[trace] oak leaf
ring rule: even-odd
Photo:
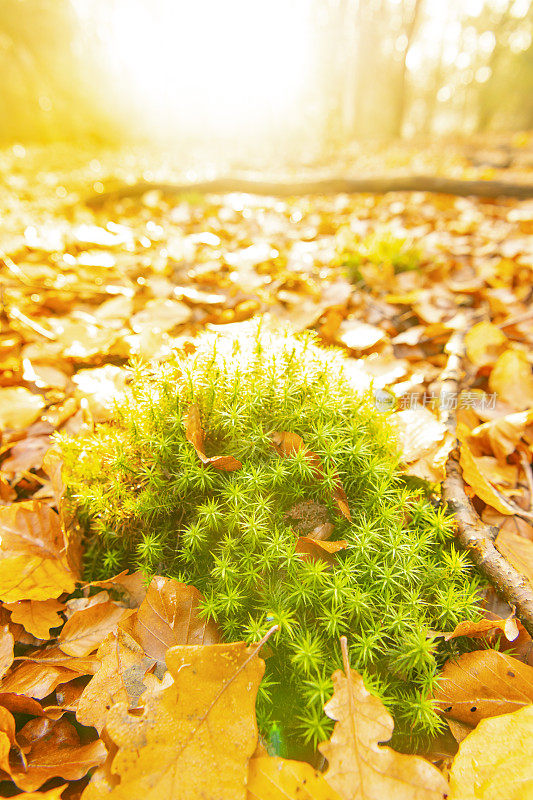
[[[533,796],[533,774],[531,766],[533,757],[533,705],[529,705],[514,712],[481,721],[475,730],[464,739],[453,762],[450,773],[450,791],[449,800],[520,800]]]
[[[76,577],[67,563],[67,546],[58,515],[49,507],[36,501],[25,501],[5,507],[0,507],[0,599],[6,602],[16,602],[20,600],[46,600],[56,598],[65,591],[70,593],[74,590]]]
[[[434,697],[437,710],[445,716],[474,726],[483,719],[514,711],[533,702],[533,668],[517,659],[495,650],[479,650],[461,655],[455,660],[449,660],[445,665],[440,675],[438,687]]]
[[[394,722],[380,700],[367,691],[362,678],[356,671],[349,669],[347,650],[343,644],[345,672],[337,671],[333,674],[334,695],[324,708],[327,715],[336,722],[330,741],[319,745],[319,749],[330,764],[324,778],[345,800],[382,800],[387,797],[396,800],[443,800],[447,795],[448,786],[441,773],[430,763],[419,757],[397,753],[389,747],[380,747],[379,743],[389,740],[393,732]]]
[[[277,757],[255,757],[250,760],[249,764],[247,800],[286,800],[294,798],[301,800],[342,800],[341,796],[328,784],[323,775],[306,762],[287,760]]]
[[[22,600],[15,603],[7,603],[3,606],[11,612],[11,618],[13,622],[21,624],[25,630],[37,638],[45,640],[49,639],[50,629],[60,626],[64,621],[59,614],[64,608],[64,604],[55,599],[50,599],[41,601],[31,600]]]
[[[148,698],[141,714],[129,714],[127,703],[117,703],[109,711],[105,731],[118,749],[111,766],[111,772],[119,779],[119,783],[94,791],[89,785],[83,796],[84,800],[104,798],[129,800],[133,797],[141,797],[145,800],[159,800],[163,797],[171,797],[175,800],[197,800],[215,797],[219,800],[245,800],[248,761],[257,744],[257,728],[255,718],[255,704],[257,691],[264,669],[264,662],[257,655],[257,649],[248,648],[244,643],[198,646],[177,646],[167,651],[166,662],[175,682],[156,698]],[[216,769],[205,767],[216,764]]]
[[[202,463],[211,465],[216,469],[224,471],[234,471],[238,469],[242,466],[241,462],[232,456],[218,456],[208,457],[205,453],[204,447],[205,437],[205,432],[201,424],[200,409],[196,404],[192,404],[189,408],[186,418],[186,438],[193,446]]]

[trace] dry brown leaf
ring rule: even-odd
[[[515,513],[514,509],[481,472],[476,462],[476,460],[467,442],[468,430],[463,424],[459,423],[457,427],[457,434],[460,444],[460,463],[465,484],[469,486],[476,495],[486,503],[494,508],[502,514],[510,515]]]
[[[242,466],[241,462],[236,459],[232,456],[219,456],[207,457],[204,451],[205,432],[201,424],[200,411],[198,405],[192,404],[188,411],[186,421],[186,438],[193,446],[202,463],[211,465],[216,469],[224,471],[234,471],[238,469]]]
[[[42,467],[44,456],[50,446],[50,438],[47,434],[42,436],[35,436],[22,439],[11,446],[9,457],[2,462],[2,470],[6,475],[13,476],[23,471],[38,470]]]
[[[444,639],[447,641],[458,637],[465,636],[472,638],[487,638],[490,633],[498,630],[502,631],[505,637],[509,642],[513,642],[519,635],[519,629],[515,617],[509,617],[505,619],[483,619],[476,622],[466,621],[459,623],[451,633],[444,634]]]
[[[498,358],[489,378],[489,389],[497,394],[501,400],[508,404],[518,411],[529,409],[533,406],[533,376],[530,364],[523,352],[508,349]]]
[[[137,607],[141,604],[147,593],[146,576],[140,570],[129,574],[128,570],[125,570],[114,577],[100,581],[94,581],[84,585],[88,586],[101,587],[105,589],[117,589],[120,593],[125,595],[124,602],[129,607]]]
[[[146,595],[137,611],[122,623],[121,627],[129,633],[141,646],[145,654],[159,661],[163,661],[167,650],[174,645],[197,645],[218,643],[221,637],[215,624],[201,619],[197,614],[203,596],[195,587],[184,584],[170,578],[154,577],[151,582]]]
[[[247,763],[257,744],[257,728],[255,720],[255,704],[257,691],[264,669],[264,663],[257,655],[257,649],[248,648],[242,643],[202,646],[176,646],[167,652],[167,666],[175,682],[156,698],[148,698],[141,714],[130,715],[126,703],[116,703],[108,712],[106,732],[118,749],[110,769],[119,781],[116,786],[93,789],[90,783],[83,796],[84,800],[103,798],[130,800],[134,797],[142,797],[146,800],[159,800],[163,797],[171,797],[175,800],[197,800],[215,797],[219,800],[246,800]],[[205,767],[216,764],[216,769]]]
[[[343,540],[332,541],[328,540],[318,540],[311,536],[304,536],[298,538],[296,543],[295,552],[303,554],[304,558],[312,560],[324,560],[331,564],[335,562],[335,554],[341,550],[345,549],[348,545],[347,541]]]
[[[18,734],[18,740],[22,747],[31,746],[27,757],[27,770],[19,769],[11,769],[10,774],[17,786],[25,791],[35,791],[51,778],[59,777],[69,780],[77,780],[83,777],[90,769],[103,763],[108,755],[103,741],[99,740],[85,744],[81,744],[79,736],[74,726],[65,720],[53,721],[43,718],[38,718],[27,723]]]
[[[401,754],[378,744],[389,740],[393,732],[394,722],[380,700],[366,690],[362,677],[355,671],[349,669],[346,641],[342,638],[346,674],[338,670],[333,674],[334,695],[325,707],[326,714],[336,722],[330,741],[318,746],[329,764],[325,777],[328,783],[346,800],[382,800],[387,797],[396,800],[445,800],[448,786],[441,773],[431,764],[420,757]]]
[[[0,429],[7,429],[22,430],[30,426],[40,416],[42,411],[45,406],[45,401],[41,395],[32,393],[27,389],[23,387],[8,387],[4,388],[0,388]]]
[[[529,705],[512,713],[481,721],[478,726],[461,744],[450,771],[450,789],[449,800],[524,800],[533,796],[533,705]]]
[[[527,426],[533,422],[533,408],[526,411],[506,415],[482,424],[470,431],[470,437],[478,444],[485,447],[495,455],[499,460],[503,461],[513,453],[525,432]]]
[[[416,461],[431,451],[434,447],[445,439],[446,431],[444,424],[437,420],[429,408],[421,406],[413,409],[405,409],[391,415],[391,422],[397,434],[402,460],[406,464]]]
[[[22,794],[13,795],[12,800],[61,800],[62,794],[67,786],[67,784],[64,784],[42,792],[37,791],[35,792],[25,792]]]
[[[14,657],[14,637],[10,629],[8,624],[4,624],[0,630],[0,679],[4,676],[13,663]]]
[[[446,663],[441,674],[435,698],[437,710],[446,716],[474,726],[484,718],[511,712],[533,702],[533,667],[523,663],[517,659],[494,650],[481,650],[464,654]]]
[[[508,530],[501,529],[495,541],[497,548],[508,561],[523,575],[527,578],[533,588],[533,542]]]
[[[50,629],[58,627],[64,622],[58,612],[62,611],[65,607],[63,603],[55,599],[50,599],[41,601],[31,600],[23,600],[16,603],[7,603],[3,606],[11,612],[11,618],[13,622],[21,624],[24,629],[39,639],[48,639],[50,635]]]
[[[250,760],[249,765],[247,800],[321,800],[343,800],[339,794],[328,784],[323,775],[306,762],[287,760],[276,757],[255,757]]]
[[[505,335],[499,327],[490,322],[483,321],[474,325],[466,334],[465,338],[466,352],[471,363],[478,367],[483,367],[494,363],[503,352],[508,341]]]
[[[65,624],[58,638],[58,644],[61,650],[68,655],[76,657],[82,657],[88,655],[99,647],[103,640],[111,631],[115,630],[120,620],[127,614],[132,612],[112,601],[95,604],[81,610],[75,611]]]
[[[58,515],[46,505],[35,501],[26,501],[0,508],[0,599],[6,602],[16,602],[20,600],[44,600],[56,598],[65,591],[70,593],[74,590],[76,577],[71,570],[67,562],[67,548]]]
[[[14,668],[3,680],[1,685],[2,693],[14,693],[38,699],[42,699],[51,693],[59,684],[68,682],[80,674],[75,671],[59,666],[45,664],[37,662],[23,662]]]
[[[79,701],[76,716],[81,724],[94,727],[101,733],[106,721],[109,709],[117,702],[123,702],[129,707],[135,707],[139,698],[147,688],[144,682],[146,674],[155,664],[155,659],[146,656],[141,646],[127,633],[119,627],[116,632],[109,634],[100,646],[97,655],[101,663],[100,667],[83,691]]]

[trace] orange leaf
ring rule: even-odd
[[[497,394],[500,400],[504,401],[518,411],[524,410],[533,407],[533,376],[530,365],[525,354],[521,351],[508,349],[498,359],[489,377],[489,389]]]
[[[197,614],[202,596],[196,588],[169,578],[155,577],[151,582],[146,596],[137,611],[120,625],[141,645],[147,655],[160,661],[164,660],[166,652],[171,646],[188,644],[193,645],[217,643],[221,639],[215,624],[201,619]]]
[[[75,657],[88,655],[97,649],[108,633],[115,629],[121,619],[127,614],[132,613],[113,601],[102,602],[75,612],[66,622],[59,636],[58,641],[59,646],[64,653]]]
[[[176,646],[166,653],[167,666],[175,682],[157,696],[148,698],[141,713],[134,716],[129,714],[127,703],[116,703],[108,713],[106,731],[118,749],[110,768],[117,784],[105,785],[97,777],[94,786],[90,783],[83,795],[84,800],[129,800],[133,798],[187,800],[203,797],[219,800],[245,800],[248,761],[255,749],[258,737],[255,716],[256,695],[264,669],[264,661],[257,656],[257,650],[246,647],[244,643],[198,646]]]
[[[478,497],[501,513],[508,515],[514,514],[514,509],[508,505],[505,499],[481,472],[473,455],[467,443],[468,430],[464,424],[459,423],[457,427],[457,434],[460,444],[460,463],[465,483],[469,486]]]
[[[326,781],[321,773],[312,767],[309,763],[284,759],[277,757],[255,757],[250,760],[249,764],[247,800],[288,800],[292,798],[301,798],[301,800],[343,800]]]
[[[55,628],[62,624],[63,620],[60,616],[58,612],[64,609],[64,604],[54,599],[40,601],[30,600],[23,600],[16,603],[6,603],[4,607],[11,612],[11,618],[13,622],[21,624],[26,630],[38,639],[48,639],[50,634],[50,628]]]
[[[506,619],[483,619],[477,622],[465,621],[459,623],[451,633],[444,634],[444,639],[448,641],[461,636],[466,636],[472,638],[486,638],[491,631],[500,630],[504,633],[506,639],[510,642],[514,641],[519,635],[519,630],[515,617],[510,617]]]
[[[324,560],[331,564],[335,562],[334,554],[348,546],[347,541],[343,540],[333,541],[325,540],[327,541],[319,540],[309,536],[299,537],[296,544],[295,552],[304,554],[305,557],[311,560],[315,560],[319,559]]]
[[[232,456],[217,456],[209,457],[205,454],[204,449],[205,432],[202,427],[199,408],[196,404],[192,404],[189,408],[186,423],[186,438],[193,446],[202,463],[209,464],[215,468],[224,471],[234,471],[238,469],[242,466],[241,462]]]
[[[495,541],[496,546],[505,558],[521,573],[525,576],[533,587],[533,542],[508,530],[500,530]]]
[[[533,703],[533,667],[505,654],[490,649],[466,653],[446,663],[441,673],[435,698],[437,710],[444,715],[474,726],[482,719],[508,713],[529,704]]]
[[[0,599],[6,602],[15,602],[21,600],[44,600],[56,598],[65,591],[70,593],[74,590],[76,577],[71,570],[67,562],[67,547],[58,515],[49,507],[36,501],[26,501],[0,508]]]

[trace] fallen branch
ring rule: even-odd
[[[456,441],[456,446],[449,455],[446,466],[446,478],[443,485],[443,498],[455,517],[457,525],[457,538],[462,547],[468,550],[473,561],[480,570],[489,580],[500,595],[515,609],[515,613],[531,636],[533,636],[533,590],[528,580],[507,561],[497,548],[493,540],[499,531],[496,527],[485,524],[480,518],[466,492],[461,470],[459,445]],[[441,379],[440,393],[457,395],[461,384],[462,362],[464,351],[464,335],[455,332],[450,339],[446,348],[448,355],[448,361]],[[455,412],[447,408],[440,412],[441,421],[455,434],[456,421]]]
[[[122,186],[114,190],[90,196],[86,200],[86,204],[91,207],[97,207],[109,201],[138,197],[150,191],[158,191],[165,195],[175,196],[186,193],[219,194],[234,192],[274,196],[288,196],[367,193],[376,194],[384,194],[390,192],[425,192],[487,198],[508,197],[519,199],[533,198],[533,184],[483,180],[465,180],[427,175],[407,175],[357,178],[334,177],[329,179],[309,180],[293,182],[264,181],[234,177],[223,177],[205,181],[181,184],[141,182],[135,184]]]

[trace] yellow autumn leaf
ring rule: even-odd
[[[46,600],[56,598],[65,591],[70,593],[74,590],[76,577],[69,567],[67,559],[67,546],[58,515],[46,504],[35,501],[25,501],[0,508],[0,599],[9,603],[25,600]]]
[[[509,349],[500,356],[496,362],[489,378],[489,389],[497,394],[500,400],[507,403],[518,411],[529,409],[533,406],[533,377],[531,366],[523,352]]]
[[[462,742],[452,765],[450,776],[450,791],[449,800],[526,800],[533,797],[533,704],[511,713],[484,720]]]
[[[505,499],[481,472],[477,462],[467,442],[467,438],[469,431],[463,423],[459,423],[457,427],[457,434],[460,444],[460,463],[465,484],[469,486],[478,497],[501,513],[507,515],[512,515],[516,511],[507,503]]]
[[[157,800],[170,797],[174,800],[200,800],[206,798],[221,800],[246,800],[247,763],[256,747],[258,735],[255,713],[256,694],[264,671],[264,661],[257,656],[258,648],[249,648],[244,643],[172,647],[167,653],[166,662],[174,683],[155,697],[149,697],[138,715],[130,715],[128,702],[118,702],[108,712],[105,730],[117,749],[111,768],[116,783],[111,787],[98,775],[83,793],[83,800],[130,800],[134,798]]]
[[[420,757],[398,753],[378,743],[390,740],[395,723],[381,701],[366,690],[362,677],[354,670],[349,669],[345,637],[341,637],[346,672],[336,671],[333,676],[334,695],[324,708],[326,714],[336,722],[330,741],[319,745],[319,749],[330,764],[324,778],[345,800],[382,800],[389,798],[396,800],[444,800],[447,796],[448,784],[437,768]]]
[[[495,324],[484,321],[473,326],[467,333],[465,337],[466,352],[469,359],[475,366],[480,367],[486,366],[494,363],[504,350],[508,340],[504,333]]]
[[[276,757],[257,757],[251,759],[249,763],[248,786],[247,800],[286,800],[294,798],[300,800],[343,800],[339,794],[328,784],[321,773],[305,762],[287,760]]]
[[[64,609],[64,604],[54,599],[40,601],[34,600],[22,600],[16,603],[7,603],[3,606],[11,612],[11,618],[13,622],[21,624],[27,632],[39,639],[48,639],[50,634],[50,628],[58,627],[63,621],[58,612]]]
[[[38,419],[42,411],[45,406],[45,402],[41,395],[34,394],[24,387],[7,387],[0,389],[0,429],[10,429],[21,430],[31,425],[34,421]]]

